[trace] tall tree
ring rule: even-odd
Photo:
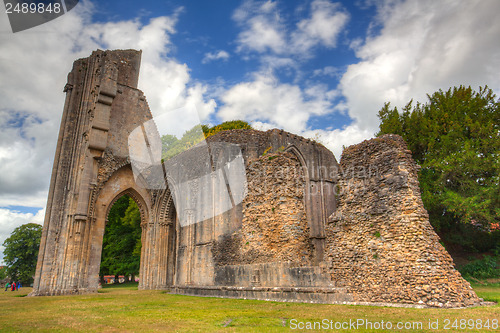
[[[28,223],[14,229],[10,237],[5,240],[3,244],[5,248],[4,253],[4,260],[7,266],[7,275],[16,281],[19,280],[28,285],[33,282],[33,277],[35,273],[42,231],[42,226],[34,223]]]
[[[406,140],[414,158],[421,167],[419,174],[423,202],[430,215],[431,222],[437,229],[458,222],[480,226],[485,230],[497,227],[500,220],[500,189],[499,185],[500,163],[500,101],[489,87],[480,87],[478,92],[468,87],[461,86],[452,88],[445,92],[441,90],[429,96],[427,103],[413,105],[412,100],[404,107],[401,113],[388,103],[379,111],[380,131],[377,135],[391,133],[400,135]]]

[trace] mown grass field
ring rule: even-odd
[[[291,331],[292,326],[298,327],[299,322],[304,324],[325,319],[334,323],[354,321],[361,319],[372,322],[391,322],[394,326],[399,322],[411,323],[422,322],[422,329],[399,330],[403,332],[499,332],[500,329],[456,329],[452,327],[454,320],[469,319],[487,321],[500,320],[500,305],[462,309],[425,309],[312,304],[270,302],[263,301],[208,298],[174,295],[159,291],[138,291],[135,284],[103,288],[98,294],[90,295],[46,297],[23,297],[30,292],[32,288],[24,288],[15,292],[0,290],[0,331],[57,331],[134,332],[139,331],[220,332],[274,332]],[[500,302],[500,283],[487,285],[474,285],[477,294],[486,300]],[[335,330],[333,331],[377,332],[389,330],[359,328],[355,330]],[[435,330],[428,327],[429,320],[439,323],[439,329]],[[450,320],[448,331],[443,328],[446,319]],[[398,331],[394,327],[391,331]]]

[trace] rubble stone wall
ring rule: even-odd
[[[247,167],[248,193],[243,202],[243,216],[241,228],[236,232],[223,238],[214,251],[215,261],[218,265],[229,265],[277,262],[295,262],[296,264],[307,265],[311,263],[312,253],[312,245],[309,238],[309,231],[304,204],[304,193],[305,179],[304,172],[297,158],[292,153],[275,153],[262,156],[249,162]]]
[[[337,287],[346,287],[357,301],[421,304],[429,306],[448,307],[471,305],[480,302],[469,284],[454,267],[453,260],[441,244],[439,238],[429,222],[428,215],[422,203],[417,175],[418,167],[413,160],[404,140],[398,135],[385,135],[380,137],[346,148],[341,158],[338,188],[338,209],[330,218],[326,229],[327,235],[326,264],[330,271],[332,280]]]

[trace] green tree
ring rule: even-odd
[[[139,274],[141,247],[141,228],[140,224],[141,220],[140,212],[138,207],[134,200],[128,196],[123,196],[117,200],[110,210],[103,240],[103,247],[102,251],[100,272],[101,278],[105,275],[117,275],[134,276]]]
[[[165,135],[161,137],[162,143],[162,159],[167,160],[177,155],[199,143],[203,141],[205,137],[204,137],[201,126],[197,125],[192,128],[184,133],[181,139],[177,139],[174,135]]]
[[[161,137],[162,147],[162,154],[167,154],[169,150],[171,150],[177,143],[179,141],[177,137],[176,136],[167,134]]]
[[[377,135],[392,133],[401,135],[408,144],[414,158],[421,167],[419,174],[423,202],[430,215],[431,222],[437,230],[449,227],[458,222],[480,226],[485,230],[496,227],[500,221],[500,191],[499,182],[500,160],[500,101],[489,87],[480,87],[478,92],[468,87],[461,86],[452,88],[445,92],[441,90],[429,96],[427,103],[413,105],[412,100],[400,112],[388,103],[379,111],[380,131]]]
[[[35,273],[42,231],[42,226],[34,223],[28,223],[16,228],[11,234],[11,236],[4,241],[3,246],[5,247],[4,254],[4,261],[7,266],[6,274],[16,281],[19,280],[28,285],[33,282],[33,277]]]
[[[0,280],[2,280],[6,278],[7,276],[7,267],[3,267],[1,268],[0,269]]]

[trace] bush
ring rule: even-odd
[[[207,125],[202,125],[202,129],[205,135],[205,137],[208,137],[218,133],[219,132],[228,130],[239,129],[252,129],[251,125],[248,122],[240,120],[235,120],[231,121],[227,121],[215,126],[211,127]]]
[[[475,260],[461,267],[459,270],[464,277],[472,277],[478,279],[495,278],[500,276],[500,270],[496,261],[494,257],[488,256],[484,256],[484,258],[482,259]]]

